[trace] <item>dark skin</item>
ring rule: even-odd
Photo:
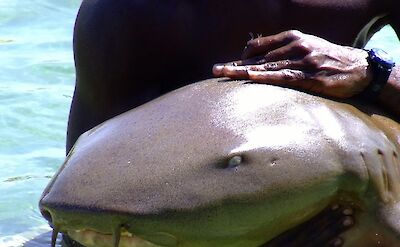
[[[236,78],[248,78],[258,81],[292,86],[339,98],[350,97],[362,91],[372,80],[366,61],[366,52],[349,46],[363,47],[372,35],[384,25],[390,24],[400,36],[400,3],[395,0],[272,0],[186,1],[83,0],[77,19],[74,34],[74,50],[77,80],[69,118],[67,140],[67,152],[72,148],[79,135],[102,122],[181,86],[211,77],[213,64],[223,61],[237,61],[246,44],[248,45],[237,66],[221,65],[214,67],[214,75]],[[396,68],[380,97],[380,103],[399,115],[400,92],[400,71]],[[338,238],[342,229],[338,229],[319,240],[328,243]],[[287,235],[293,240],[302,234],[301,229]],[[250,31],[256,36],[262,34],[263,38],[253,40],[248,43]],[[304,76],[304,71],[313,71],[314,77]],[[329,219],[339,221],[340,217],[327,215]],[[317,219],[327,220],[324,216]],[[260,67],[242,67],[255,65]],[[301,30],[295,32],[287,30]]]
[[[294,29],[317,36],[335,44],[349,46],[356,44],[363,47],[371,35],[385,24],[391,24],[400,35],[400,15],[394,12],[400,10],[399,2],[392,0],[286,0],[212,1],[149,1],[143,2],[130,0],[84,0],[77,19],[74,37],[74,49],[76,65],[77,79],[68,127],[67,152],[81,133],[114,116],[144,103],[178,87],[212,76],[211,68],[216,62],[237,60],[249,38],[249,33],[271,35]],[[309,40],[315,45],[310,51],[319,49],[322,58],[327,51],[332,51],[332,46],[315,42],[316,37],[310,36]],[[393,81],[383,95],[392,94],[398,95],[398,81],[397,73],[393,73]],[[243,57],[248,58],[268,52],[272,47],[264,47],[256,53],[248,53]],[[365,64],[365,56],[357,50],[359,64]],[[390,97],[396,107],[399,102],[398,97]],[[365,86],[369,79],[365,79],[360,85]],[[361,69],[360,76],[369,74]],[[291,37],[282,37],[283,41],[287,40]],[[317,88],[322,92],[330,91]]]
[[[249,41],[243,55],[243,60],[214,66],[213,70],[215,76],[225,76],[237,79],[249,79],[257,82],[273,84],[298,88],[321,95],[329,96],[340,99],[350,98],[363,92],[373,79],[372,73],[367,60],[368,55],[367,51],[351,47],[339,46],[322,39],[296,31],[289,31],[274,35]],[[386,85],[377,99],[377,103],[393,113],[397,119],[400,115],[400,109],[398,105],[400,101],[400,86],[399,81],[400,71],[399,67],[395,67],[392,72]]]

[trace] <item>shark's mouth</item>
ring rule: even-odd
[[[67,233],[69,237],[83,245],[87,247],[161,247],[132,234],[130,232],[123,230],[118,234],[105,234],[101,233],[91,230],[68,230]]]

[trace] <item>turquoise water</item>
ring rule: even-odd
[[[65,132],[69,107],[74,84],[74,73],[72,49],[72,33],[73,25],[80,0],[0,0],[0,186],[0,247],[24,246],[24,243],[34,238],[38,240],[29,242],[31,246],[49,246],[49,235],[37,238],[41,234],[50,230],[38,211],[37,206],[38,200],[42,191],[63,160],[65,145]],[[387,27],[374,37],[369,46],[381,47],[391,52],[400,64],[400,46],[392,30]]]
[[[62,161],[65,151],[65,132],[69,108],[74,82],[74,73],[72,49],[72,30],[77,10],[80,4],[80,0],[0,0],[0,243],[0,247],[21,246],[26,241],[50,229],[40,215],[37,208],[38,199],[43,189]]]

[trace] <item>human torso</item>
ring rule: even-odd
[[[122,0],[118,1],[103,0],[95,1],[84,0],[77,21],[74,39],[74,48],[77,71],[77,88],[72,109],[75,113],[71,113],[70,124],[78,124],[82,127],[69,127],[70,133],[75,132],[73,139],[83,131],[115,115],[137,106],[180,86],[212,76],[211,69],[214,63],[238,59],[247,41],[253,36],[274,34],[286,30],[295,29],[327,39],[332,42],[345,45],[352,45],[359,35],[365,26],[377,17],[384,16],[386,7],[382,0],[250,0],[209,1],[201,0],[185,1],[181,0],[157,1]]]
[[[228,3],[219,1],[200,1],[189,4],[185,3],[182,5],[192,5],[193,12],[196,16],[193,25],[193,35],[197,35],[197,45],[213,49],[206,54],[213,63],[226,57],[237,58],[246,41],[251,38],[249,34],[266,36],[289,30],[295,29],[324,38],[332,42],[343,45],[353,45],[363,28],[369,24],[386,15],[384,3],[373,0],[262,0],[249,0],[245,2],[238,0],[233,0]]]

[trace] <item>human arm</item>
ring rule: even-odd
[[[243,55],[243,60],[228,64],[214,66],[214,76],[225,76],[237,79],[250,79],[258,82],[289,86],[306,90],[316,93],[338,98],[349,98],[362,92],[372,80],[372,73],[367,61],[368,53],[364,50],[351,47],[337,45],[312,35],[304,34],[298,31],[288,31],[279,34],[260,38],[249,41]],[[387,84],[378,98],[379,102],[400,117],[400,111],[397,106],[400,101],[400,70],[395,66]]]

